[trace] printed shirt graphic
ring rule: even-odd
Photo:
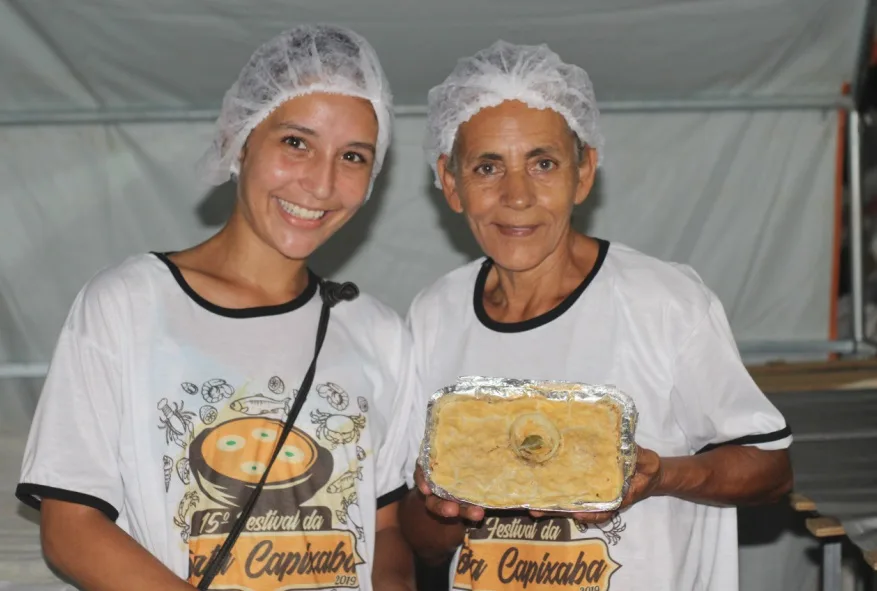
[[[481,301],[491,262],[483,259],[451,272],[416,297],[409,313],[421,390],[430,393],[455,382],[459,376],[471,375],[613,384],[634,399],[639,414],[636,443],[663,456],[685,456],[728,442],[779,450],[791,444],[791,434],[783,418],[752,381],[738,355],[721,304],[690,268],[659,261],[622,245],[602,241],[596,268],[564,302],[540,317],[520,323],[496,323],[485,312]],[[591,527],[566,518],[532,520],[525,512],[489,512],[480,526],[469,530],[454,562],[450,587],[460,590],[533,590],[616,591],[640,589],[679,591],[738,591],[736,510],[692,503],[669,497],[652,497],[621,512],[612,521]],[[419,401],[421,408],[414,416],[424,417],[428,394]],[[411,426],[418,443],[425,425]]]
[[[256,506],[214,586],[223,587],[246,581],[250,589],[302,588],[360,587],[356,568],[366,561],[361,553],[365,535],[357,495],[357,484],[363,480],[363,469],[368,453],[360,444],[362,433],[367,427],[368,401],[360,396],[351,403],[349,394],[340,386],[331,382],[315,385],[314,392],[326,410],[313,409],[305,420],[306,428],[294,427],[285,439]],[[267,382],[267,394],[243,392],[222,379],[209,379],[198,389],[207,403],[200,409],[201,428],[176,463],[171,455],[163,458],[166,488],[174,478],[174,472],[187,487],[174,520],[182,539],[188,541],[191,563],[190,582],[196,586],[212,556],[224,542],[240,510],[259,481],[284,427],[281,418],[288,413],[296,392],[286,392],[282,378],[273,375]],[[161,413],[171,412],[165,431],[172,443],[195,413],[176,408],[170,409],[165,402]],[[220,416],[215,407],[227,398],[231,401]],[[196,387],[192,382],[181,384],[185,391]],[[354,450],[352,457],[344,451],[346,446]],[[335,475],[337,458],[340,475]]]
[[[511,514],[507,512],[487,514],[482,527],[470,530],[457,558],[453,580],[453,588],[462,590],[479,589],[524,588],[538,591],[570,588],[578,590],[599,591],[610,588],[610,580],[621,565],[615,562],[610,555],[610,547],[617,544],[625,527],[621,517],[617,516],[608,523],[597,526],[590,526],[567,519],[556,518],[535,520],[527,514]],[[597,530],[602,536],[584,537],[590,528]]]
[[[72,500],[100,508],[172,570],[196,587],[264,472],[313,354],[320,304],[314,280],[304,295],[289,304],[243,311],[218,308],[192,294],[176,267],[151,255],[136,258],[92,281],[73,307],[42,396],[27,449],[19,493],[26,503],[44,497]],[[414,382],[408,335],[400,317],[364,294],[353,302],[343,302],[334,308],[313,385],[291,432],[285,438],[265,486],[230,555],[211,585],[211,590],[272,591],[291,589],[371,589],[376,511],[405,493],[406,424]],[[133,334],[101,334],[132,323]]]

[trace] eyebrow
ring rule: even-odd
[[[278,125],[279,128],[294,130],[311,137],[318,137],[319,135],[315,130],[292,122],[283,122]],[[371,152],[372,154],[376,154],[376,148],[374,144],[368,142],[354,141],[347,144],[347,147],[358,148]]]
[[[526,158],[529,159],[534,157],[546,155],[554,153],[556,150],[547,146],[538,147],[531,150],[526,154]],[[487,152],[479,155],[477,159],[483,160],[498,161],[502,161],[505,159],[500,154]]]

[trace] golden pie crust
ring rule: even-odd
[[[572,399],[552,400],[537,396],[506,398],[494,396],[477,397],[453,394],[442,397],[434,407],[435,427],[431,437],[431,480],[456,498],[476,504],[493,507],[563,507],[573,509],[576,504],[611,502],[621,497],[624,478],[619,449],[621,437],[621,409],[612,401],[585,402]]]

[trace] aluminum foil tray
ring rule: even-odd
[[[633,400],[614,386],[566,382],[523,380],[476,376],[460,377],[456,384],[440,389],[432,395],[428,405],[426,429],[420,448],[419,461],[425,480],[433,494],[447,500],[478,505],[490,509],[520,509],[559,512],[592,512],[613,511],[619,507],[628,488],[636,466],[636,446],[634,437],[638,415]],[[459,498],[433,481],[431,471],[434,438],[439,418],[437,404],[445,397],[450,395],[510,399],[525,397],[541,397],[549,400],[564,401],[572,400],[582,403],[611,402],[620,410],[621,420],[620,437],[618,443],[618,456],[620,460],[623,480],[621,496],[609,501],[594,502],[587,499],[572,499],[567,503],[550,506],[539,506],[527,504],[500,506],[485,504],[474,499]]]

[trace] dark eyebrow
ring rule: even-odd
[[[313,137],[318,137],[319,135],[316,131],[307,127],[290,122],[283,122],[278,125],[279,128],[294,130],[306,135]],[[363,149],[372,153],[372,154],[376,154],[376,147],[372,144],[368,142],[362,142],[356,141],[348,144],[348,147]]]
[[[311,136],[318,136],[318,134],[315,130],[290,122],[281,122],[278,127],[286,129],[296,130],[303,134]]]
[[[359,148],[371,152],[373,155],[376,154],[376,149],[374,145],[370,143],[366,142],[353,142],[347,145],[350,147]]]
[[[527,159],[533,158],[539,156],[543,156],[552,154],[555,150],[550,147],[539,147],[530,151],[526,154]]]
[[[547,146],[542,146],[529,151],[526,155],[527,159],[533,158],[539,156],[549,155],[557,151],[552,148]],[[494,153],[483,153],[478,156],[478,160],[486,160],[500,162],[505,159],[500,154]]]

